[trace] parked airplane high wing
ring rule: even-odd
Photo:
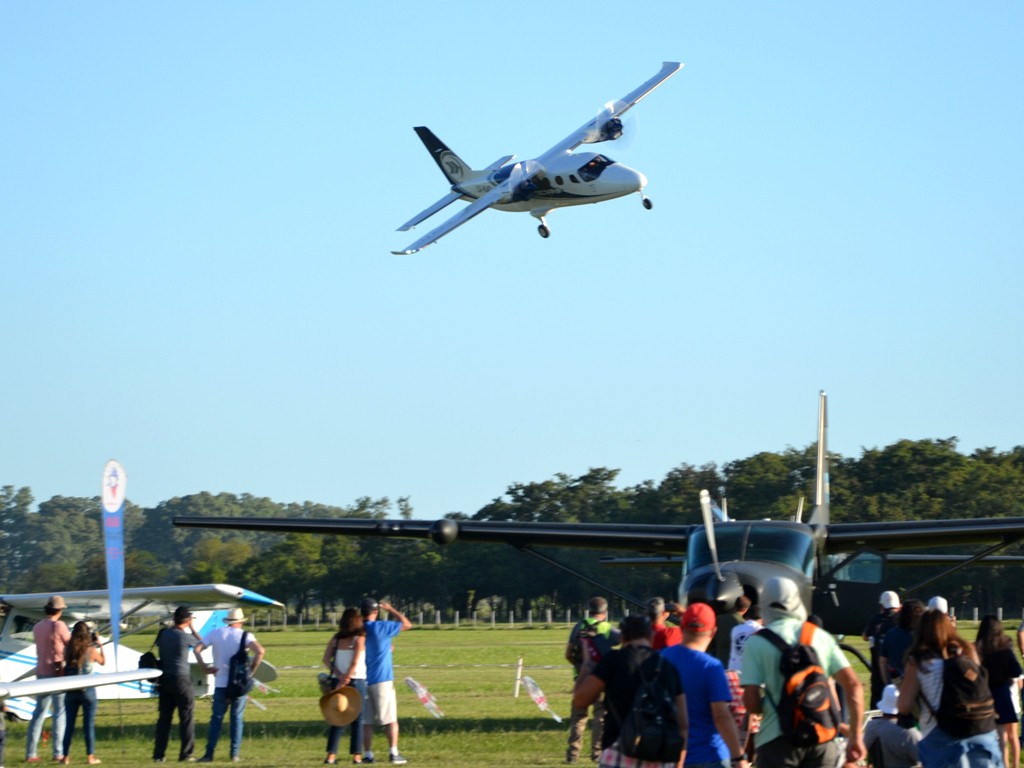
[[[469,205],[405,249],[392,252],[398,255],[412,254],[428,246],[489,208],[503,211],[528,212],[539,221],[538,231],[544,239],[550,235],[545,216],[556,208],[602,202],[634,193],[640,193],[645,208],[650,209],[653,205],[642,193],[648,181],[643,174],[616,162],[603,154],[591,153],[572,154],[581,145],[611,141],[623,136],[622,115],[683,67],[679,62],[664,62],[659,72],[618,101],[608,103],[599,114],[535,159],[504,165],[515,156],[507,156],[481,170],[474,170],[425,127],[414,128],[450,185],[450,191],[442,198],[404,224],[398,231],[407,231],[457,200],[472,201]]]
[[[650,524],[579,523],[540,523],[456,520],[284,519],[177,517],[175,526],[405,538],[428,538],[444,546],[456,541],[505,543],[585,578],[576,571],[533,549],[538,546],[575,547],[685,556],[679,591],[681,601],[705,601],[720,611],[729,609],[743,593],[757,603],[767,578],[782,575],[798,583],[808,611],[820,614],[832,632],[860,634],[868,618],[876,611],[878,594],[889,587],[888,554],[899,550],[968,545],[989,545],[980,551],[957,555],[942,574],[905,589],[906,594],[920,589],[940,577],[970,565],[981,564],[1001,550],[1024,539],[1024,518],[898,521],[871,523],[832,523],[829,517],[825,392],[819,398],[818,457],[815,507],[808,521],[728,520],[681,526]],[[632,600],[605,583],[601,585],[608,593]],[[943,563],[943,557],[928,557],[919,562]]]
[[[162,675],[162,671],[157,669],[138,669],[126,671],[38,679],[16,682],[0,682],[0,700],[12,697],[24,697],[111,685],[120,685],[152,680]]]
[[[155,639],[157,624],[170,618],[178,605],[191,607],[200,635],[222,625],[230,608],[284,608],[280,602],[248,590],[227,584],[206,584],[130,588],[122,591],[121,618],[135,617],[144,621],[134,632],[150,631]],[[12,713],[24,719],[30,717],[35,705],[34,699],[25,698],[41,691],[24,687],[44,682],[34,680],[36,657],[32,627],[45,617],[44,607],[51,593],[0,594],[0,674],[1,686],[11,691],[7,706]],[[106,665],[96,666],[100,674],[122,675],[124,678],[104,677],[98,694],[100,698],[147,698],[154,695],[153,674],[138,675],[139,651],[119,644],[117,654],[106,653]],[[105,590],[60,592],[67,605],[61,619],[70,625],[80,620],[93,621],[102,634],[111,616],[109,593]],[[197,695],[207,695],[213,691],[212,677],[196,665],[192,665],[194,687]],[[278,676],[273,665],[264,660],[254,674],[261,683],[271,683]],[[208,649],[203,652],[207,664],[213,661]],[[101,638],[104,643],[110,643],[109,639]]]

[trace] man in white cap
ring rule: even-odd
[[[805,747],[794,746],[783,734],[777,708],[783,694],[784,682],[780,668],[781,652],[770,639],[773,634],[789,645],[802,641],[814,649],[825,674],[843,686],[846,696],[850,723],[860,724],[864,712],[863,687],[834,638],[828,633],[807,622],[807,612],[796,584],[790,579],[772,577],[766,581],[762,594],[763,614],[767,626],[747,640],[742,658],[741,679],[746,709],[750,714],[763,714],[760,730],[755,736],[756,764],[760,766],[800,766],[804,768],[832,767],[839,763],[839,749],[834,739]],[[866,755],[860,729],[853,728],[847,741],[846,760],[855,763]]]
[[[207,633],[203,641],[205,645],[212,647],[215,672],[215,687],[211,717],[207,738],[205,754],[198,762],[212,762],[219,737],[223,719],[230,703],[230,755],[232,761],[239,762],[243,728],[243,715],[247,699],[245,695],[232,699],[228,698],[229,668],[231,659],[243,646],[252,652],[251,672],[255,672],[263,659],[265,651],[252,634],[243,630],[241,625],[247,620],[241,608],[235,608],[224,618],[225,626],[217,628]]]
[[[886,632],[897,624],[901,605],[899,597],[896,592],[888,590],[881,593],[879,600],[879,613],[872,617],[865,628],[862,637],[868,642],[870,651],[871,677],[871,696],[870,701],[876,702],[881,699],[885,683],[880,667],[881,649]]]
[[[869,720],[864,729],[864,743],[869,752],[881,751],[881,764],[888,768],[911,768],[919,763],[918,743],[922,740],[922,733],[916,728],[904,728],[897,723],[897,712],[898,688],[894,685],[888,685],[884,689],[881,699],[875,704],[883,716]]]

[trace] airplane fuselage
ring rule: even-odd
[[[566,152],[554,161],[547,163],[541,172],[517,187],[515,183],[516,174],[526,176],[524,169],[530,167],[530,162],[509,164],[483,175],[452,185],[452,191],[460,193],[465,201],[479,199],[498,186],[513,179],[513,191],[509,199],[493,206],[497,210],[512,212],[528,212],[602,202],[642,191],[648,181],[643,174],[602,154],[589,152],[575,153]]]

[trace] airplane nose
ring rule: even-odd
[[[617,163],[607,168],[602,175],[602,180],[605,184],[613,186],[618,194],[627,194],[641,190],[647,185],[647,180],[644,174],[626,166]]]

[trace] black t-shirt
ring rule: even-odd
[[[982,663],[989,673],[989,685],[993,689],[1003,686],[1022,673],[1022,669],[1012,648],[1008,647],[996,651],[984,657]]]
[[[605,683],[608,715],[605,719],[602,741],[602,749],[611,746],[617,740],[621,727],[621,721],[631,709],[636,692],[641,683],[641,674],[649,681],[654,675],[659,654],[646,646],[628,645],[605,656],[597,665],[593,673]],[[677,670],[671,663],[662,662],[661,677],[663,687],[674,698],[684,692]]]

